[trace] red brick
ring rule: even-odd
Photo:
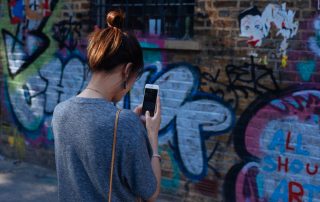
[[[215,1],[214,4],[214,6],[218,8],[221,7],[237,7],[237,1]]]

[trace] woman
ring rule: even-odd
[[[132,87],[135,81],[140,75],[143,69],[143,57],[141,48],[135,36],[121,30],[124,20],[124,15],[117,11],[108,12],[107,19],[108,28],[98,29],[90,34],[87,52],[89,67],[93,75],[87,87],[78,95],[58,104],[54,111],[52,124],[55,141],[55,153],[58,178],[58,189],[59,201],[83,201],[87,202],[96,201],[107,201],[109,193],[109,177],[111,165],[111,156],[113,141],[113,131],[117,109],[115,105]],[[160,100],[158,96],[156,113],[152,118],[147,111],[145,117],[141,115],[141,104],[133,112],[125,109],[120,112],[117,133],[117,137],[112,185],[112,201],[135,201],[138,197],[148,201],[155,201],[159,193],[160,187],[160,157],[158,153],[158,133],[161,121],[160,112]]]

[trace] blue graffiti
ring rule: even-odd
[[[187,63],[173,63],[161,68],[156,65],[152,65],[145,67],[144,73],[140,79],[136,83],[130,92],[118,105],[128,109],[133,108],[143,101],[143,88],[146,83],[157,84],[160,86],[160,94],[162,105],[162,119],[161,128],[159,135],[161,144],[169,144],[174,152],[175,159],[178,161],[180,170],[191,180],[199,180],[203,178],[207,175],[208,167],[208,163],[212,155],[207,156],[207,149],[204,142],[211,137],[223,134],[227,132],[233,127],[235,120],[235,116],[231,106],[216,95],[199,91],[200,79],[200,74],[198,68]]]
[[[299,72],[300,76],[303,81],[310,81],[312,74],[313,74],[316,67],[316,65],[315,61],[302,61],[297,64],[297,69]]]

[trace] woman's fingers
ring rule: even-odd
[[[139,117],[142,113],[142,104],[139,104],[134,110],[134,111]]]
[[[146,116],[142,115],[140,115],[140,118],[142,122],[146,122]]]
[[[146,120],[150,119],[150,115],[149,111],[146,111],[145,116]]]
[[[157,96],[156,104],[157,102],[156,106],[156,110],[155,117],[159,117],[161,113],[161,109],[160,96]]]

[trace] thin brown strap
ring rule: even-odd
[[[116,115],[114,126],[113,140],[112,151],[112,155],[111,164],[110,173],[109,190],[108,202],[112,202],[111,201],[112,186],[113,178],[114,163],[115,157],[116,140],[116,139],[118,123],[119,118],[119,114],[121,110],[122,109],[118,109]]]

